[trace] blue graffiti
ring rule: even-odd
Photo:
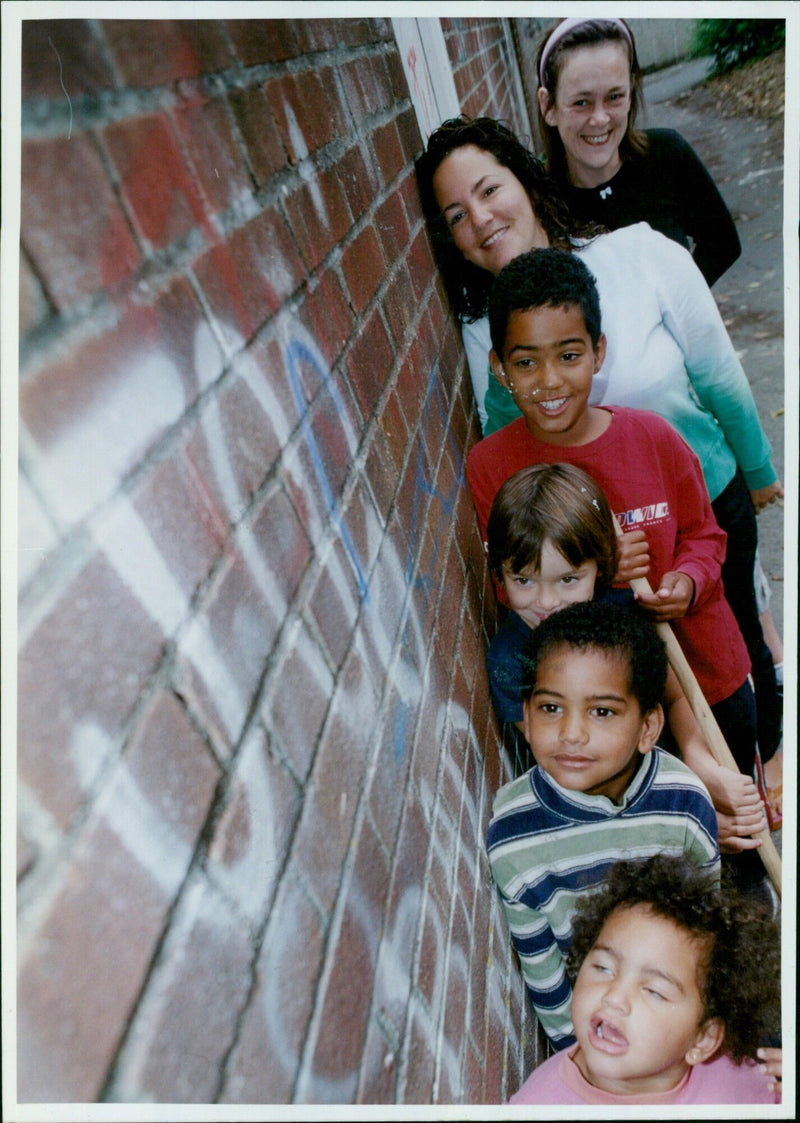
[[[368,586],[359,555],[348,530],[341,517],[316,438],[311,428],[310,416],[303,396],[299,372],[299,364],[304,361],[310,364],[319,375],[331,396],[339,416],[345,416],[345,407],[338,390],[327,369],[321,364],[313,351],[301,340],[291,340],[286,348],[285,357],[289,371],[292,390],[301,418],[301,430],[306,439],[318,480],[330,514],[339,532],[341,539],[356,573],[360,595],[366,603],[369,599]]]
[[[430,566],[426,573],[419,573],[413,578],[414,565],[423,528],[422,521],[419,517],[420,507],[426,495],[439,500],[445,516],[452,516],[457,495],[464,482],[463,471],[463,451],[457,447],[451,430],[447,423],[447,411],[436,367],[431,367],[424,400],[421,430],[426,430],[432,408],[437,407],[447,435],[447,443],[455,453],[455,458],[460,467],[459,474],[452,488],[446,493],[434,487],[430,481],[425,456],[425,450],[421,443],[418,450],[411,524],[409,531],[408,547],[405,570],[407,583],[419,587],[429,590],[432,586],[432,577],[438,558],[438,540],[435,546]]]

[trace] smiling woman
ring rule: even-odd
[[[696,264],[711,286],[740,255],[741,248],[734,222],[722,197],[695,151],[677,132],[669,129],[638,130],[635,123],[642,104],[641,75],[633,35],[625,20],[568,18],[558,22],[542,39],[537,53],[538,121],[548,167],[572,212],[584,221],[596,221],[611,230],[643,221],[692,251]]]

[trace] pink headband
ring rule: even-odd
[[[540,86],[545,86],[544,78],[546,62],[554,47],[566,34],[582,24],[591,22],[583,18],[567,18],[562,21],[553,31],[545,44],[540,62],[539,71]],[[607,21],[619,27],[631,48],[633,48],[633,42],[629,30],[621,19],[611,19]]]

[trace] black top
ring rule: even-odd
[[[695,262],[710,286],[729,268],[741,253],[741,245],[732,217],[713,180],[693,149],[676,131],[667,129],[646,130],[650,142],[645,156],[627,158],[611,180],[594,188],[584,188],[564,185],[564,196],[574,216],[585,221],[593,221],[613,230],[643,221],[693,252]]]

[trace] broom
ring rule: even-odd
[[[715,760],[724,767],[737,773],[739,769],[715,718],[701,690],[694,674],[669,623],[657,622],[656,627],[666,647],[668,659],[678,680],[695,718]],[[772,840],[769,828],[765,829],[752,835],[761,842],[758,852],[777,893],[780,898],[782,880],[780,856]],[[647,578],[633,578],[629,583],[634,591],[652,595],[653,591]],[[614,520],[617,536],[622,537],[623,533],[615,517]]]

